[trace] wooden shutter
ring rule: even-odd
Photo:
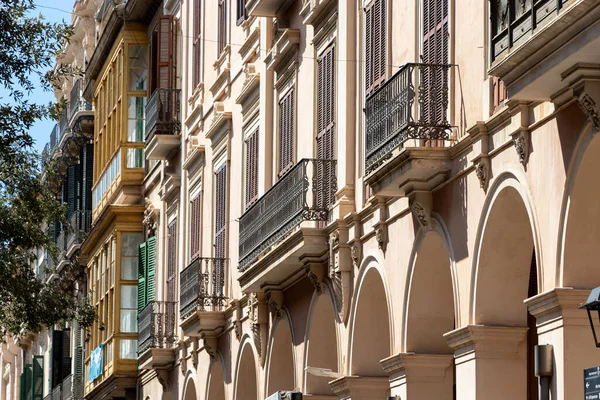
[[[156,235],[148,239],[146,243],[147,258],[146,261],[147,270],[146,279],[146,304],[156,299]]]
[[[259,131],[257,128],[246,140],[246,183],[245,192],[246,207],[248,207],[258,199],[258,178],[259,156]]]
[[[43,398],[44,380],[43,382],[44,368],[44,355],[34,356],[32,366],[32,400],[42,400]]]
[[[82,187],[82,210],[92,210],[92,196],[93,176],[94,144],[88,144],[83,148],[82,167],[82,178],[83,182]]]
[[[245,21],[246,17],[246,15],[245,0],[237,0],[237,25],[239,25]]]
[[[503,81],[496,77],[491,77],[492,97],[492,108],[491,110],[492,114],[495,113],[498,107],[503,104],[507,97],[507,91]]]
[[[194,89],[200,82],[200,68],[201,56],[200,58],[201,50],[201,11],[200,0],[193,0],[193,30],[193,66],[192,64],[193,71],[192,76]]]
[[[382,84],[386,80],[387,58],[386,44],[387,26],[387,17],[386,19],[387,7],[386,0],[374,0],[365,8],[365,34],[366,44],[365,49],[366,53],[365,64],[365,83],[366,95],[368,96]]]
[[[62,382],[63,358],[63,336],[61,330],[53,330],[52,334],[51,367],[50,369],[52,374],[51,387],[52,389]]]
[[[62,376],[61,380],[63,380],[71,374],[71,329],[63,329],[62,334],[62,339],[63,343],[62,345],[63,353],[62,358],[63,356],[62,365]]]
[[[279,123],[279,176],[283,175],[293,165],[294,143],[294,132],[295,114],[294,89],[292,89],[279,101]]]
[[[227,44],[227,1],[223,0],[218,0],[218,55],[223,51]]]
[[[147,264],[147,259],[146,242],[140,244],[138,251],[138,311],[140,311],[145,307],[146,303],[146,286]]]
[[[176,22],[174,17],[170,15],[168,16],[162,15],[159,20],[158,29],[158,88],[169,89],[174,88],[175,84],[175,74],[176,62],[175,58],[176,44]]]
[[[202,202],[201,204],[202,197],[200,192],[193,198],[190,204],[191,211],[191,215],[190,217],[191,221],[190,248],[190,254],[192,259],[200,256],[201,244],[201,214],[202,210],[201,208]]]
[[[175,289],[177,264],[177,219],[174,219],[168,226],[168,245],[167,276],[167,301],[175,301],[175,297],[176,293]]]
[[[67,215],[69,219],[76,210],[76,206],[77,198],[76,194],[77,186],[78,174],[79,170],[78,165],[72,165],[67,168],[67,178],[65,183],[66,191]]]
[[[317,158],[322,159],[335,159],[334,146],[335,98],[335,70],[334,59],[335,49],[331,45],[322,55],[318,61],[318,107],[317,116],[318,120],[317,145]]]
[[[214,242],[215,252],[215,258],[226,258],[226,236],[227,192],[226,188],[227,180],[227,167],[224,163],[216,172],[215,176],[216,180],[215,189],[215,238]]]

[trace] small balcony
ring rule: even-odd
[[[69,257],[82,244],[90,230],[92,213],[91,211],[75,211],[70,218],[70,230],[67,237],[66,249],[66,256]]]
[[[83,91],[85,86],[84,81],[81,79],[74,84],[70,94],[69,105],[69,113],[70,117],[69,121],[69,125],[71,129],[93,134],[93,124],[94,114],[92,104],[83,97]]]
[[[224,312],[226,305],[225,276],[227,272],[228,260],[223,258],[206,258],[196,257],[190,263],[180,274],[180,321],[185,336],[198,337],[204,334],[215,335],[221,332],[225,324],[225,317]]]
[[[177,89],[159,89],[155,90],[146,106],[146,126],[145,124],[146,135],[145,139],[146,145],[146,158],[152,160],[166,160],[174,154],[180,145],[181,120],[180,116],[181,112],[181,90]]]
[[[510,100],[531,101],[549,101],[571,81],[571,77],[564,76],[576,65],[592,66],[598,64],[598,55],[600,51],[600,38],[597,33],[600,23],[600,3],[596,0],[508,0],[490,3],[491,35],[490,43],[492,63],[489,74],[500,78],[505,83]]]
[[[241,273],[239,280],[243,290],[260,290],[260,284],[267,281],[273,283],[281,282],[302,267],[300,260],[308,256],[320,257],[327,249],[326,235],[323,228],[330,216],[329,212],[337,191],[336,160],[303,159],[293,167],[253,205],[239,219],[239,263],[238,268]]]
[[[449,170],[449,155],[447,145],[451,130],[449,119],[449,92],[448,88],[450,65],[416,64],[407,64],[370,96],[366,100],[366,144],[365,155],[366,183],[370,185],[375,194],[390,196],[403,196],[414,190],[430,191],[446,180]]]
[[[146,306],[139,314],[138,352],[140,369],[165,368],[173,365],[175,358],[175,354],[173,350],[175,340],[176,306],[177,303],[172,301],[151,301]]]
[[[275,0],[246,0],[246,12],[248,16],[265,17],[276,17],[279,12],[283,11],[282,8],[283,5],[289,5],[289,1]]]
[[[59,120],[59,132],[58,145],[61,149],[63,145],[70,136],[72,132],[69,123],[69,110],[68,105],[65,105],[63,111]]]

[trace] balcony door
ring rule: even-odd
[[[448,70],[444,66],[449,63],[449,0],[422,0],[422,25],[423,29],[421,62],[426,65],[421,70],[421,84],[424,90],[421,105],[420,119],[423,123],[430,126],[437,126],[448,119],[447,93],[448,89]],[[444,140],[429,139],[424,141],[424,145],[430,147],[444,147]]]

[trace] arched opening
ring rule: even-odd
[[[187,385],[185,389],[184,400],[196,400],[198,399],[195,386],[193,379],[188,379]]]
[[[210,373],[207,384],[208,388],[207,395],[207,400],[225,400],[225,382],[224,378],[223,371],[221,364],[217,362],[213,362],[211,366]]]
[[[266,395],[269,396],[278,391],[293,391],[296,387],[295,383],[294,352],[291,333],[287,319],[282,318],[277,324],[275,329],[270,351],[268,380],[267,391]]]
[[[335,322],[335,315],[331,299],[327,295],[323,294],[318,296],[312,310],[310,317],[307,340],[307,351],[306,366],[329,369],[335,372],[339,372],[338,361],[338,347]],[[306,385],[306,393],[314,395],[334,395],[328,383],[332,378],[315,376],[311,374],[305,373]]]
[[[436,232],[430,232],[425,235],[417,252],[410,283],[410,289],[407,314],[406,335],[406,351],[427,354],[450,354],[451,352],[443,335],[455,328],[454,297],[450,261],[442,239]]]
[[[239,364],[236,378],[237,384],[236,383],[235,398],[237,400],[257,400],[258,396],[256,365],[255,357],[250,345],[246,344],[243,348]]]
[[[600,169],[600,136],[596,135],[585,150],[574,176],[570,194],[568,198],[568,207],[565,222],[563,257],[563,269],[562,286],[580,289],[589,289],[600,286],[600,276],[598,272],[598,245],[600,241],[600,199],[597,186],[597,174]]]
[[[385,377],[386,375],[382,368],[380,361],[390,356],[391,344],[391,335],[388,305],[385,287],[378,271],[374,268],[370,268],[366,273],[362,281],[358,292],[353,327],[351,359],[351,373],[358,376]]]
[[[528,327],[525,341],[520,344],[519,351],[518,376],[523,376],[523,380],[514,383],[515,388],[522,388],[521,393],[527,393],[527,400],[538,399],[538,383],[534,373],[533,355],[534,347],[537,343],[537,332],[535,318],[528,313],[524,300],[538,294],[538,278],[533,235],[529,215],[521,196],[515,188],[509,186],[500,190],[487,217],[479,251],[479,262],[477,268],[477,274],[473,323],[494,326]]]

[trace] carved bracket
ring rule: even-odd
[[[513,135],[513,142],[520,162],[524,167],[527,164],[530,152],[530,134],[529,130],[525,129],[520,129],[515,133]]]
[[[216,359],[218,342],[216,336],[208,335],[204,333],[201,334],[201,338],[203,341],[203,346],[210,358],[212,360]]]
[[[192,341],[192,352],[191,356],[192,362],[193,367],[196,369],[198,365],[198,355],[199,345],[198,338],[193,338]]]
[[[169,370],[165,369],[158,369],[157,368],[156,373],[157,378],[163,389],[163,393],[168,391],[169,379]]]
[[[430,192],[413,192],[409,197],[409,205],[413,216],[417,221],[422,228],[426,230],[431,230],[432,195]]]
[[[185,376],[185,375],[187,371],[187,345],[185,341],[182,341],[181,344],[180,357],[179,361],[180,363],[180,367],[182,375]]]
[[[600,101],[600,84],[596,76],[586,76],[572,86],[574,95],[576,96],[576,102],[585,115],[587,116],[590,123],[595,131],[600,131],[600,110],[598,104]]]
[[[157,228],[158,211],[150,199],[146,197],[145,200],[145,210],[143,216],[143,223],[146,227],[147,231],[147,237],[155,236]]]
[[[283,306],[284,300],[284,296],[282,291],[269,291],[266,295],[269,305],[276,319],[281,319],[282,315],[281,311]]]
[[[268,307],[264,293],[252,293],[249,302],[249,317],[255,345],[258,352],[260,365],[263,367],[265,363],[267,346],[268,324]]]
[[[480,187],[485,191],[487,191],[491,174],[491,164],[490,160],[488,156],[481,156],[477,162],[476,160],[475,167],[475,172],[480,182]]]
[[[339,317],[342,321],[346,320],[348,313],[350,301],[350,288],[354,262],[352,258],[351,247],[348,242],[348,228],[342,221],[338,221],[338,230],[331,233],[329,242],[330,246],[330,259],[328,276],[335,301],[336,307]]]
[[[235,319],[233,322],[233,326],[236,338],[238,341],[241,340],[242,330],[242,322],[243,312],[240,301],[238,300],[232,300],[231,303],[233,306],[235,310]]]
[[[320,295],[322,292],[323,286],[323,281],[326,276],[326,272],[322,262],[318,261],[308,261],[305,265],[305,270],[308,277],[313,284],[317,293]]]

